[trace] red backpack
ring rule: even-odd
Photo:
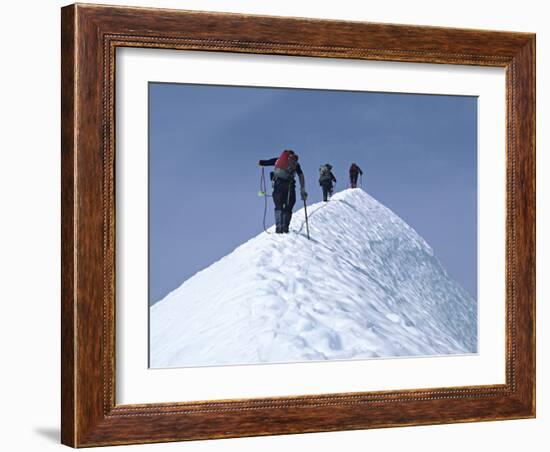
[[[293,176],[297,166],[298,156],[291,151],[285,149],[275,163],[274,178],[278,178],[287,180]]]

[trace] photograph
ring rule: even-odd
[[[478,100],[476,96],[317,89],[148,82],[148,254],[149,368],[159,368],[268,364],[318,361],[402,358],[478,354],[478,182]]]

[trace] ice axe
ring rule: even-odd
[[[305,218],[306,228],[307,236],[308,240],[310,240],[309,227],[308,221],[307,206],[306,199],[303,199],[304,204],[304,208]]]

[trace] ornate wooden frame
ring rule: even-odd
[[[241,15],[76,4],[62,8],[62,379],[62,443],[76,447],[339,430],[535,417],[535,34]],[[506,71],[507,138],[506,147],[506,384],[500,385],[236,400],[193,403],[187,402],[123,406],[115,404],[115,175],[114,170],[115,148],[114,122],[115,48],[123,46],[324,57],[505,67]]]

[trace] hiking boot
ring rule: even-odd
[[[284,233],[288,233],[289,231],[289,226],[292,214],[292,212],[288,212],[284,211],[282,213],[282,232]]]

